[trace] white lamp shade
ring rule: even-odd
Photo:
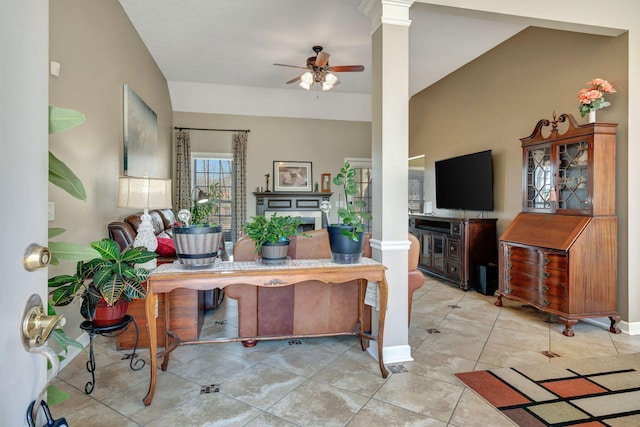
[[[119,178],[119,189],[117,206],[121,207],[155,209],[172,208],[172,202],[171,179],[164,179],[141,177],[132,177],[124,176]]]
[[[312,84],[314,80],[313,75],[311,72],[307,71],[301,77],[301,82],[303,82],[307,84],[307,85],[311,85]]]
[[[329,73],[328,73],[325,78],[326,83],[327,83],[332,86],[338,81],[338,79],[335,74]]]
[[[310,84],[303,81],[300,81],[299,86],[306,90],[310,90]]]

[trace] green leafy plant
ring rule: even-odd
[[[82,182],[66,165],[66,164],[55,156],[49,150],[49,182],[57,186],[65,191],[72,196],[83,201],[87,200],[86,192]],[[54,265],[58,265],[60,260],[71,261],[81,261],[97,257],[98,253],[93,249],[86,246],[73,243],[49,241],[48,246],[52,256],[50,264]],[[74,110],[62,108],[54,106],[49,106],[49,134],[53,134],[76,127],[83,123],[86,119],[85,115]],[[62,228],[49,228],[49,239],[59,236],[66,230]]]
[[[146,292],[142,284],[148,277],[149,271],[143,268],[136,268],[135,264],[145,263],[157,257],[157,253],[148,251],[144,247],[127,248],[122,252],[118,243],[110,239],[91,242],[91,247],[97,251],[101,258],[78,262],[75,275],[61,275],[50,278],[48,282],[50,299],[54,306],[66,306],[77,298],[82,298],[81,313],[84,318],[88,320],[93,319],[98,302],[103,298],[110,307],[120,299],[127,301],[146,297]]]
[[[351,166],[349,162],[345,163],[333,180],[334,185],[343,188],[345,205],[337,210],[338,217],[341,219],[342,224],[349,226],[342,229],[342,234],[349,237],[353,241],[359,241],[359,233],[363,233],[363,222],[372,218],[371,214],[365,210],[367,203],[363,200],[352,200],[357,193],[358,187],[355,179],[356,175],[356,170]]]
[[[87,195],[82,182],[71,170],[68,166],[49,151],[49,163],[48,168],[49,182],[59,187],[75,198],[86,202]],[[63,242],[57,242],[49,240],[48,245],[51,255],[50,265],[58,265],[61,260],[70,261],[83,261],[99,256],[98,252],[93,248],[73,243]],[[74,110],[49,105],[49,112],[48,133],[53,134],[76,127],[83,123],[86,119],[85,115]],[[57,357],[62,361],[67,353],[69,345],[84,350],[84,346],[67,335],[62,328],[56,328],[52,333],[52,337],[56,343],[64,352]],[[48,390],[48,399],[51,404],[60,403],[70,396],[53,385],[49,385]],[[52,239],[62,234],[66,230],[62,228],[48,228],[48,238]],[[49,300],[48,311],[49,316],[55,316],[56,313]]]
[[[190,220],[192,225],[193,224],[205,225],[203,224],[216,225],[209,222],[212,214],[218,214],[220,201],[223,198],[224,194],[217,181],[210,184],[206,191],[199,190],[196,196],[191,200],[191,216]]]
[[[264,216],[258,216],[252,217],[250,221],[244,224],[243,229],[246,235],[254,241],[255,245],[255,251],[257,254],[266,242],[273,244],[287,240],[292,236],[303,234],[298,231],[298,227],[302,224],[300,217],[282,216],[275,214],[269,220]]]

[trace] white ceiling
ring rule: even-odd
[[[302,113],[296,102],[306,103],[310,95],[295,84],[284,84],[304,71],[272,64],[277,63],[305,66],[307,57],[315,56],[311,46],[320,45],[331,55],[330,65],[365,65],[365,72],[339,73],[340,84],[325,95],[314,85],[315,99],[325,98],[322,102],[335,103],[331,108],[349,104],[348,99],[360,104],[370,102],[371,80],[371,52],[370,19],[359,11],[360,0],[120,0],[121,4],[169,83],[173,106],[175,111],[214,112],[239,114],[306,116],[322,116],[312,112]],[[525,25],[443,14],[420,2],[410,8],[410,62],[409,66],[410,96],[422,90],[525,28]],[[281,96],[286,99],[287,111],[262,111],[255,105],[271,103],[245,99],[249,95],[267,99]],[[211,102],[211,97],[227,100],[241,95],[250,109],[229,102]],[[368,114],[349,119],[367,120]],[[340,112],[340,117],[345,119],[344,112]]]

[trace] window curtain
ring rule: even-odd
[[[247,144],[248,136],[247,132],[234,132],[232,137],[233,149],[233,164],[234,170],[232,188],[234,196],[233,201],[232,227],[231,232],[233,241],[236,242],[242,234],[241,229],[246,220],[246,164]]]
[[[177,133],[176,156],[176,168],[174,212],[178,212],[182,209],[190,209],[191,185],[191,165],[190,161],[191,155],[191,150],[190,135],[188,130],[179,130]]]

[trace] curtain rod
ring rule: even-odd
[[[200,128],[179,127],[174,127],[175,130],[186,130],[207,131],[216,131],[237,132],[244,132],[249,133],[251,129],[220,129]]]

